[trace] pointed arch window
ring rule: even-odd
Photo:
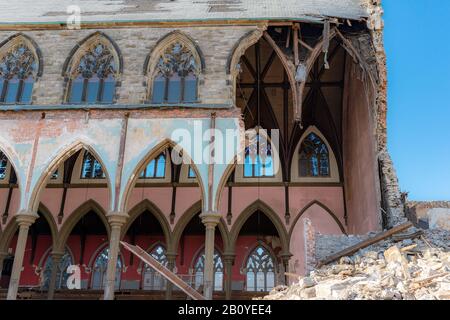
[[[196,174],[194,169],[190,166],[189,165],[188,174],[188,178],[191,179],[196,178]]]
[[[222,259],[218,251],[216,249],[214,252],[214,272],[213,285],[214,291],[222,291],[223,289],[224,268]],[[203,285],[203,281],[205,264],[205,254],[203,250],[203,254],[199,255],[194,265],[194,284],[196,289]]]
[[[0,56],[0,103],[13,104],[27,104],[31,102],[33,86],[38,73],[38,59],[34,52],[24,42],[20,42],[17,44],[12,46],[1,55]]]
[[[153,78],[152,99],[152,103],[159,104],[167,103],[171,104],[180,103],[195,103],[198,99],[198,76],[200,72],[200,63],[194,54],[187,46],[180,42],[175,42],[165,49],[159,58]]]
[[[163,152],[156,158],[149,162],[149,163],[141,173],[140,178],[143,179],[156,179],[165,178],[166,166],[166,156],[165,152]]]
[[[273,160],[272,149],[270,142],[263,136],[258,133],[255,137],[255,139],[249,142],[245,149],[244,168],[244,178],[270,177],[275,177]]]
[[[8,160],[6,156],[3,152],[0,151],[0,180],[4,180],[6,178],[7,172],[7,168]]]
[[[102,43],[97,43],[90,47],[72,67],[71,77],[69,81],[69,89],[67,101],[72,104],[85,104],[108,103],[113,103],[116,89],[118,68],[116,59],[112,49],[108,46]]]
[[[301,177],[330,177],[330,169],[329,152],[327,147],[325,143],[314,133],[310,133],[303,141],[300,148],[299,153],[299,172]]]
[[[92,278],[92,283],[91,287],[95,290],[100,290],[105,287],[106,277],[106,272],[107,268],[109,251],[109,247],[105,247],[98,255],[95,260],[93,265]],[[116,268],[115,281],[115,290],[120,289],[121,276],[122,268],[122,260],[120,254],[117,260]]]
[[[264,247],[260,245],[254,249],[254,250],[249,256],[247,260],[246,267],[246,290],[256,292],[268,292],[272,290],[275,286],[275,275],[274,260],[272,256],[268,250]]]
[[[106,177],[104,172],[100,163],[92,154],[87,151],[84,154],[81,172],[81,179],[103,179]]]
[[[63,289],[67,288],[67,282],[69,275],[71,274],[67,273],[67,268],[71,265],[73,265],[73,261],[72,256],[68,250],[66,249],[64,254],[61,259],[58,266],[54,265],[53,259],[51,254],[49,254],[45,262],[44,269],[44,278],[43,289],[48,291],[50,282],[52,270],[56,267],[57,269],[55,289]]]
[[[162,291],[166,289],[166,280],[157,272],[152,268],[146,264],[144,265],[143,282],[143,290],[155,290]],[[151,256],[161,264],[164,266],[167,266],[168,262],[166,254],[166,249],[161,245],[157,245],[150,253]]]

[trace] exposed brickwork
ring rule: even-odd
[[[305,248],[305,258],[306,272],[307,274],[312,271],[314,270],[316,263],[316,242],[314,228],[313,228],[311,220],[305,217],[304,222],[304,226]]]
[[[393,226],[402,222],[405,218],[405,210],[401,199],[401,195],[397,176],[387,148],[387,78],[386,55],[384,47],[383,34],[383,22],[381,16],[382,13],[381,0],[371,0],[372,5],[371,16],[368,24],[371,29],[372,39],[375,57],[378,73],[378,86],[376,102],[377,107],[376,118],[377,127],[376,127],[378,151],[378,158],[381,165],[382,177],[381,182],[384,193],[383,196],[385,198],[388,209],[387,216],[387,220],[388,226]]]

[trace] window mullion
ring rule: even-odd
[[[6,96],[7,91],[9,86],[9,80],[5,79],[4,82],[3,87],[3,91],[2,89],[1,95],[0,102],[5,102]]]
[[[168,93],[169,85],[169,81],[170,81],[168,76],[166,74],[165,78],[164,95],[164,96],[163,100],[166,104],[168,100]]]
[[[25,80],[21,79],[19,81],[18,89],[16,95],[16,100],[15,98],[16,103],[20,102],[21,101],[21,97],[23,92],[24,81]]]
[[[183,75],[180,80],[180,87],[181,85],[180,92],[180,102],[184,102],[185,98],[184,100],[185,84],[185,76]]]
[[[88,79],[86,78],[84,78],[83,85],[81,101],[84,102],[86,102],[87,91],[88,83]]]
[[[103,78],[101,79],[100,79],[98,91],[97,96],[97,101],[101,103],[102,101],[103,103],[103,96],[104,82],[104,78]]]

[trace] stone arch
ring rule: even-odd
[[[97,246],[97,247],[90,257],[86,266],[92,269],[94,265],[97,258],[102,251],[108,247],[108,251],[110,247],[109,242],[106,242],[106,241]],[[120,247],[119,249],[118,258],[121,260],[122,264],[122,270],[124,269],[125,265],[125,260],[122,253]],[[92,271],[89,275],[89,286],[87,287],[91,287],[92,275]]]
[[[189,49],[198,65],[196,69],[197,78],[201,81],[206,68],[204,56],[198,44],[190,36],[183,32],[178,30],[176,30],[167,34],[160,39],[158,41],[148,55],[145,60],[143,72],[146,79],[146,83],[147,89],[146,94],[147,100],[151,101],[153,85],[153,81],[156,74],[156,70],[161,54],[172,44],[177,42]]]
[[[79,61],[88,50],[95,44],[102,44],[111,49],[115,64],[117,65],[117,69],[114,75],[116,80],[116,86],[120,86],[120,77],[123,73],[123,57],[119,47],[115,41],[105,33],[100,31],[97,31],[90,35],[89,35],[77,43],[70,52],[63,65],[62,74],[64,78],[64,86],[63,101],[67,102],[69,96],[70,86],[69,85],[74,73],[74,66],[78,65]]]
[[[183,32],[178,30],[174,30],[161,38],[157,42],[151,51],[147,56],[145,60],[143,72],[144,76],[152,72],[157,63],[157,59],[162,50],[172,43],[177,41],[181,42],[189,47],[193,53],[198,55],[198,60],[200,63],[201,68],[201,72],[204,72],[206,67],[205,62],[204,55],[197,43],[187,34]]]
[[[334,150],[328,141],[328,140],[316,126],[311,125],[303,133],[294,149],[291,159],[290,164],[290,175],[291,181],[296,182],[334,182],[339,183],[341,175]],[[298,170],[299,150],[302,144],[305,139],[310,133],[314,133],[321,139],[328,149],[329,157],[330,173],[330,177],[324,178],[319,177],[309,178],[300,178]]]
[[[21,42],[25,43],[30,50],[32,51],[35,56],[38,63],[37,74],[36,72],[36,77],[41,77],[43,73],[43,66],[44,68],[43,58],[41,50],[35,41],[31,37],[20,32],[13,35],[9,37],[0,43],[0,55],[5,50],[7,50],[13,46]]]
[[[195,251],[191,260],[189,263],[190,268],[195,269],[195,264],[199,258],[200,258],[202,253],[204,254],[205,249],[205,245],[203,245],[200,247]],[[219,249],[215,244],[214,247],[214,252],[217,252],[222,260],[223,263],[223,261],[224,251]]]
[[[198,168],[192,160],[191,156],[179,145],[178,145],[170,139],[166,138],[152,147],[153,146],[148,146],[146,150],[144,150],[144,154],[137,163],[129,176],[128,180],[124,186],[122,193],[121,191],[122,196],[119,200],[119,208],[121,212],[126,212],[127,210],[129,198],[134,187],[135,186],[140,174],[145,167],[151,160],[155,158],[162,152],[171,146],[175,150],[183,153],[183,161],[190,164],[196,175],[198,184],[201,191],[201,198],[203,203],[206,198],[205,193],[205,189],[203,180]]]
[[[283,223],[280,218],[273,210],[273,209],[261,200],[256,200],[240,213],[238,217],[234,223],[230,233],[230,246],[233,252],[239,235],[239,234],[243,226],[248,219],[252,215],[259,210],[265,214],[271,221],[275,227],[277,231],[280,238],[282,249],[281,255],[289,255],[289,240],[288,233]]]
[[[11,219],[4,229],[0,235],[0,252],[6,252],[8,251],[8,247],[18,227],[17,223],[15,219]]]
[[[100,163],[104,172],[108,186],[110,199],[113,199],[113,187],[111,183],[111,178],[105,163],[100,155],[93,146],[95,144],[88,139],[83,138],[79,138],[71,143],[65,145],[61,147],[49,158],[49,162],[46,163],[45,168],[37,179],[28,200],[27,207],[34,211],[33,209],[37,208],[38,202],[39,204],[40,195],[44,189],[51,174],[66,160],[81,149],[85,149],[91,153]]]
[[[303,208],[293,221],[291,227],[289,231],[289,240],[291,237],[293,232],[298,221],[307,210],[313,206],[316,205],[323,209],[324,210],[331,216],[338,226],[342,232],[343,234],[348,235],[343,225],[336,215],[325,205],[319,201],[317,200],[313,200],[315,201],[312,201]]]
[[[81,218],[85,215],[91,211],[94,211],[103,223],[105,227],[107,234],[109,240],[110,236],[110,227],[106,217],[106,213],[102,207],[94,200],[90,199],[83,204],[75,210],[72,213],[67,219],[62,226],[60,230],[56,248],[54,250],[59,252],[63,250],[71,233],[73,229]]]
[[[89,258],[87,265],[87,267],[90,271],[88,275],[88,282],[87,287],[89,290],[93,290],[94,274],[94,268],[96,261],[100,254],[101,253],[106,249],[110,250],[109,240],[108,242],[104,242],[97,246],[95,250]],[[117,262],[120,261],[121,263],[121,269],[117,269],[116,272],[120,270],[120,273],[124,273],[127,268],[125,264],[125,260],[120,247],[119,246]],[[122,274],[120,277],[120,284],[122,281]],[[104,270],[105,274],[106,277],[106,270]],[[105,289],[101,289],[99,290],[103,290]]]
[[[259,41],[263,35],[264,28],[259,28],[248,32],[241,37],[235,44],[230,54],[227,59],[226,70],[227,75],[231,75],[234,79],[239,72],[237,66],[240,58],[245,54],[246,50]]]
[[[147,210],[150,211],[159,222],[164,234],[165,242],[164,247],[168,248],[171,247],[171,234],[170,227],[166,218],[162,211],[150,200],[146,199],[142,201],[129,211],[129,217],[126,223],[122,229],[122,233],[121,238],[124,238],[128,230],[136,219],[143,213]]]
[[[233,49],[231,55],[228,57],[226,73],[231,76],[231,80],[233,85],[232,90],[232,98],[235,105],[236,103],[236,79],[239,72],[237,65],[241,57],[251,46],[255,44],[263,38],[264,38],[273,49],[280,60],[286,72],[292,91],[293,107],[297,106],[301,96],[294,74],[295,74],[295,66],[285,55],[282,51],[276,44],[267,32],[266,33],[267,26],[253,31],[241,37]],[[294,116],[296,113],[294,109],[294,111]]]
[[[38,268],[39,267],[45,268],[45,264],[50,255],[54,252],[53,248],[50,247],[43,253],[38,264]],[[70,256],[72,261],[75,261],[73,252],[72,251],[69,246],[66,246],[62,249],[64,250],[62,253],[68,252]]]
[[[119,47],[115,41],[105,33],[100,31],[97,31],[81,40],[73,47],[65,61],[63,65],[62,76],[67,77],[70,73],[72,67],[74,63],[80,58],[81,54],[86,52],[82,49],[97,42],[103,43],[108,46],[113,48],[113,53],[117,62],[118,68],[118,75],[123,74],[123,58]]]
[[[39,212],[41,213],[43,218],[45,218],[49,226],[51,232],[53,249],[57,246],[58,233],[58,230],[55,219],[50,211],[44,204],[40,203],[38,211]]]
[[[362,58],[361,56],[348,39],[335,27],[330,30],[329,41],[333,40],[336,36],[342,40],[343,44],[342,46],[347,53],[352,56],[354,60],[358,62],[361,67],[365,72],[368,76],[370,82],[374,89],[377,82],[373,75],[369,70],[369,68]],[[307,59],[305,63],[306,67],[306,75],[308,76],[312,70],[313,66],[316,61],[320,56],[322,52],[324,41],[323,36],[322,36]],[[299,100],[297,113],[300,119],[302,112],[302,101],[304,93],[307,80],[306,80],[299,83],[299,94],[300,100]]]
[[[173,231],[172,236],[172,247],[170,248],[170,252],[176,253],[178,249],[178,245],[182,235],[186,227],[191,220],[202,210],[202,205],[200,200],[194,204],[181,216],[176,225]],[[228,253],[230,249],[229,234],[225,222],[221,217],[218,227],[222,239],[223,245],[223,252]]]
[[[11,166],[14,170],[16,174],[19,193],[19,199],[22,199],[23,193],[23,187],[26,183],[26,179],[27,179],[25,171],[22,166],[19,155],[16,152],[16,151],[10,144],[7,140],[0,136],[0,150],[7,158]]]
[[[300,96],[299,88],[295,79],[296,69],[293,62],[287,58],[283,52],[276,44],[269,34],[265,30],[264,35],[264,39],[268,42],[275,52],[280,60],[286,72],[287,77],[291,87],[292,95],[292,102],[294,107],[293,114],[296,119],[296,107],[301,99],[301,94]]]
[[[241,262],[241,266],[240,270],[244,270],[246,267],[248,260],[249,259],[251,254],[260,246],[262,247],[269,252],[274,260],[274,266],[275,272],[279,272],[279,260],[273,249],[268,245],[265,243],[261,242],[256,244],[248,249],[243,258]]]
[[[0,235],[0,252],[7,252],[9,244],[10,244],[18,228],[18,225],[15,218],[14,219],[14,215]],[[58,242],[58,229],[55,221],[50,211],[40,202],[38,210],[46,221],[49,226],[51,232],[52,242],[52,247],[55,248]]]

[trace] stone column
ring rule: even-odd
[[[4,252],[0,252],[0,279],[1,281],[3,266],[4,260],[8,255],[8,253]]]
[[[175,253],[168,253],[170,252],[166,253],[167,261],[167,268],[171,271],[173,272],[175,268],[176,264],[176,260],[177,254]],[[166,300],[170,300],[172,299],[173,285],[171,282],[166,280]]]
[[[214,257],[215,229],[219,222],[222,215],[212,212],[207,212],[200,215],[200,216],[205,227],[205,256],[204,279],[204,286],[203,284],[204,295],[207,300],[212,300],[213,292],[214,263]]]
[[[289,277],[287,277],[285,273],[288,272],[289,272],[289,261],[292,255],[289,253],[285,253],[280,255],[284,269],[284,273],[281,278],[283,279],[284,283],[281,284],[288,285],[289,285]]]
[[[11,277],[7,296],[7,300],[16,300],[20,279],[21,273],[23,266],[23,262],[25,251],[29,228],[34,222],[38,218],[37,214],[30,212],[23,212],[16,215],[16,220],[18,224],[19,228],[19,232],[15,251],[14,255],[14,259]]]
[[[120,249],[120,243],[121,229],[127,220],[128,216],[126,213],[119,213],[116,212],[108,214],[107,218],[109,223],[111,227],[110,242],[108,261],[105,286],[104,291],[104,300],[113,300],[114,298],[115,283],[116,269],[117,261]]]
[[[48,300],[52,300],[53,299],[56,285],[57,276],[59,269],[59,265],[64,254],[63,252],[53,252],[51,253],[52,259],[52,263],[53,267],[51,271],[49,286],[48,291],[48,297],[47,295]]]
[[[225,276],[225,296],[226,300],[230,300],[231,299],[232,291],[232,267],[234,263],[235,258],[235,254],[226,253],[223,255],[223,259],[225,271],[226,278]]]

